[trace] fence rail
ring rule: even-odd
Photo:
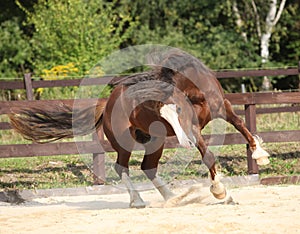
[[[113,151],[109,143],[103,140],[103,135],[99,135],[102,140],[100,145],[98,137],[94,135],[91,141],[71,142],[61,142],[41,144],[18,144],[0,145],[0,158],[43,156],[77,154],[93,154],[94,164],[94,172],[97,177],[104,178],[103,170],[104,152]],[[234,93],[226,94],[226,98],[228,98],[233,105],[241,105],[245,108],[236,110],[239,115],[245,115],[246,125],[252,134],[257,134],[256,121],[256,114],[291,112],[296,112],[300,111],[300,92],[267,92],[263,93]],[[62,104],[72,106],[74,101],[70,99],[60,100],[33,100],[33,89],[37,88],[54,87],[60,87],[86,85],[100,85],[107,84],[113,77],[90,78],[88,79],[81,79],[59,80],[33,80],[28,74],[24,76],[24,81],[0,81],[0,89],[25,89],[28,101],[0,101],[0,115],[16,112],[21,108],[26,107],[28,108],[40,105],[53,106]],[[219,79],[224,78],[230,78],[260,76],[300,75],[300,62],[298,68],[274,69],[234,71],[224,71],[216,72],[216,75]],[[296,142],[300,141],[300,130],[293,130],[291,131],[277,131],[263,132],[257,133],[263,138],[265,142]],[[246,140],[242,137],[240,133],[230,133],[225,135],[223,145],[233,144],[246,144]],[[256,163],[251,157],[251,153],[247,145],[248,174],[254,174],[258,173],[258,168]],[[219,139],[224,136],[218,135],[211,135],[209,136],[204,136],[205,140],[211,145],[215,145],[220,144]],[[169,137],[164,148],[173,148],[178,147],[178,143],[175,137]],[[285,107],[261,108],[256,107],[261,104],[294,104]],[[0,130],[7,130],[11,129],[9,123],[5,122],[0,122]],[[88,100],[80,100],[83,106],[87,104]],[[141,149],[141,145],[137,144],[136,149]],[[94,183],[101,183],[102,179],[99,180]],[[105,99],[101,99],[100,102],[105,102]]]

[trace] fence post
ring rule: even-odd
[[[93,156],[93,173],[94,185],[100,185],[104,184],[106,176],[105,173],[105,153],[103,152],[99,153],[94,153]],[[104,135],[102,129],[97,132],[99,133],[93,133],[92,138],[93,136],[93,141],[99,142],[100,139],[100,143],[103,139],[104,141]]]
[[[246,125],[249,130],[251,133],[252,134],[256,134],[257,130],[256,125],[256,105],[254,104],[249,104],[245,105],[245,119]],[[258,174],[259,170],[258,171],[258,166],[255,160],[252,159],[252,153],[250,149],[249,144],[247,144],[247,155],[248,173],[251,174]]]
[[[27,101],[28,100],[33,100],[33,89],[32,84],[31,75],[30,73],[26,73],[24,76],[24,81],[26,92]]]

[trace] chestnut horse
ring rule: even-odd
[[[130,196],[130,206],[139,208],[146,206],[139,194],[134,188],[129,176],[128,162],[135,143],[136,142],[144,145],[145,153],[141,168],[162,194],[166,200],[174,195],[156,175],[158,162],[162,154],[166,137],[176,135],[180,144],[184,147],[189,148],[195,145],[196,138],[193,134],[191,116],[195,116],[192,106],[187,98],[174,86],[173,81],[174,72],[167,68],[162,68],[164,69],[141,73],[128,77],[127,81],[115,87],[107,101],[104,105],[100,103],[94,106],[79,110],[77,109],[73,110],[69,107],[64,105],[56,106],[54,111],[49,107],[45,111],[45,107],[26,109],[22,109],[10,115],[11,124],[15,130],[21,134],[27,139],[40,143],[50,142],[64,138],[70,138],[74,136],[89,134],[103,126],[104,133],[111,144],[118,154],[115,167],[116,171],[128,189]]]
[[[144,145],[145,153],[141,168],[166,200],[171,199],[174,195],[160,178],[156,176],[158,163],[162,154],[166,137],[176,135],[179,141],[184,147],[188,147],[192,144],[196,146],[201,154],[203,161],[210,171],[212,185],[210,189],[214,196],[219,199],[226,198],[226,190],[218,177],[215,165],[215,158],[201,135],[201,131],[212,119],[221,118],[234,125],[237,130],[241,132],[248,142],[253,153],[252,157],[257,160],[258,164],[268,164],[268,153],[259,146],[259,138],[252,135],[245,126],[244,121],[235,114],[229,101],[224,97],[224,93],[214,74],[202,63],[194,57],[179,50],[175,50],[168,53],[161,58],[152,60],[151,63],[154,67],[151,71],[140,73],[112,82],[114,88],[105,106],[99,105],[80,110],[72,110],[66,106],[55,112],[43,111],[42,109],[24,110],[18,114],[10,115],[12,126],[26,138],[37,142],[41,140],[54,140],[75,135],[84,135],[90,133],[94,128],[98,129],[103,125],[103,130],[107,138],[117,153],[117,159],[115,169],[130,193],[130,207],[145,207],[144,202],[130,180],[128,164],[132,150],[136,141]]]
[[[226,198],[226,190],[224,186],[221,182],[216,170],[215,162],[215,158],[213,154],[209,149],[202,136],[201,131],[212,119],[221,118],[233,125],[245,138],[248,142],[252,151],[252,158],[257,160],[258,165],[264,165],[269,163],[268,156],[270,155],[260,147],[261,138],[257,136],[253,136],[246,127],[244,122],[240,117],[235,114],[231,104],[225,97],[223,89],[212,71],[206,67],[203,63],[194,57],[182,51],[176,49],[167,52],[162,58],[154,56],[153,60],[151,56],[149,62],[154,67],[153,71],[159,72],[168,69],[172,71],[172,78],[173,84],[189,101],[192,104],[194,112],[190,119],[192,123],[192,136],[196,138],[196,144],[195,145],[201,154],[204,164],[208,167],[211,177],[212,185],[210,189],[214,196],[219,199]],[[170,192],[166,192],[167,188],[161,181],[157,184],[156,179],[155,174],[148,177],[161,192],[166,201],[170,196]],[[120,80],[112,81],[112,84],[117,85],[129,83],[132,77],[126,77]],[[153,160],[155,163],[154,167],[156,172],[158,161]],[[108,134],[112,131],[106,129],[104,134]],[[158,79],[164,79],[161,73]],[[125,158],[127,162],[129,158]]]

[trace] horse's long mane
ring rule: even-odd
[[[137,73],[127,76],[123,77],[120,79],[113,79],[109,84],[115,86],[120,85],[128,86],[133,85],[146,81],[158,80],[172,85],[174,84],[173,77],[175,73],[175,71],[169,68],[163,67],[155,67],[149,71],[141,72],[142,73]]]
[[[171,69],[163,67],[158,67],[148,71],[127,76],[117,80],[112,80],[111,85],[116,86],[121,85],[127,88],[125,94],[126,98],[134,99],[140,103],[151,100],[154,101],[163,102],[169,98],[173,94],[174,86],[173,76],[176,72]]]

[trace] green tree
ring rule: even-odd
[[[249,0],[237,1],[233,0],[237,25],[242,35],[244,35],[246,41],[248,41],[257,47],[257,52],[261,57],[261,62],[256,66],[266,66],[264,67],[289,65],[296,66],[299,59],[300,34],[298,33],[299,29],[299,1],[274,0],[266,2],[262,0]],[[266,77],[264,77],[264,87],[266,88],[270,87],[270,80]],[[284,77],[273,77],[271,81],[274,86],[278,80]],[[297,77],[291,79],[291,83],[291,87],[297,88],[293,83],[297,83]]]
[[[71,62],[76,64],[82,75],[88,70],[100,59],[109,54],[114,50],[133,45],[149,43],[156,43],[178,47],[189,52],[199,58],[212,69],[229,69],[258,67],[262,65],[261,52],[261,37],[265,29],[266,17],[271,5],[275,7],[276,0],[269,1],[267,5],[264,0],[245,0],[239,1],[233,0],[219,1],[215,0],[189,1],[176,0],[172,1],[164,0],[150,0],[146,2],[141,0],[100,0],[36,0],[32,1],[20,0],[3,0],[0,13],[1,34],[0,51],[1,76],[15,76],[29,68],[39,76],[43,69],[50,69],[59,65],[65,65]],[[281,66],[286,64],[295,66],[300,56],[299,52],[300,38],[299,34],[300,16],[300,5],[299,0],[286,0],[281,16],[276,25],[272,27],[272,36],[269,40],[269,53],[267,66]],[[240,84],[233,85],[232,82],[226,86],[232,89]],[[281,1],[277,0],[276,6],[278,11]],[[15,1],[20,6],[18,10]],[[22,22],[26,17],[26,23]]]
[[[129,15],[121,9],[117,7],[114,1],[110,2],[91,0],[40,0],[34,5],[32,13],[23,8],[27,15],[27,24],[34,27],[32,34],[32,48],[34,56],[33,66],[35,72],[39,73],[44,69],[49,69],[57,65],[62,65],[71,62],[76,63],[83,75],[91,68],[102,58],[114,50],[118,49],[122,43],[130,36],[134,28]]]
[[[138,29],[131,41],[138,44],[149,43],[158,43],[178,47],[191,53],[201,59],[209,66],[214,69],[231,68],[236,68],[248,66],[256,66],[258,57],[255,50],[255,47],[245,41],[236,28],[230,1],[213,1],[209,0],[201,1],[183,1],[177,0],[173,1],[161,0],[150,0],[147,5],[141,0],[137,0],[129,6],[133,19],[138,21]],[[129,2],[126,0],[122,2]]]
[[[0,46],[0,78],[13,77],[19,77],[27,71],[28,73],[28,65],[30,60],[31,54],[31,50],[29,40],[24,34],[20,27],[16,18],[9,20],[5,21],[0,24],[0,39],[1,37]]]
[[[272,59],[277,61],[281,61],[285,64],[296,66],[295,62],[300,61],[300,33],[299,35],[300,27],[300,2],[296,0],[288,2],[285,10],[282,15],[282,19],[280,22],[280,26],[285,30],[277,30],[274,36],[278,42],[277,46],[272,47],[273,55]]]

